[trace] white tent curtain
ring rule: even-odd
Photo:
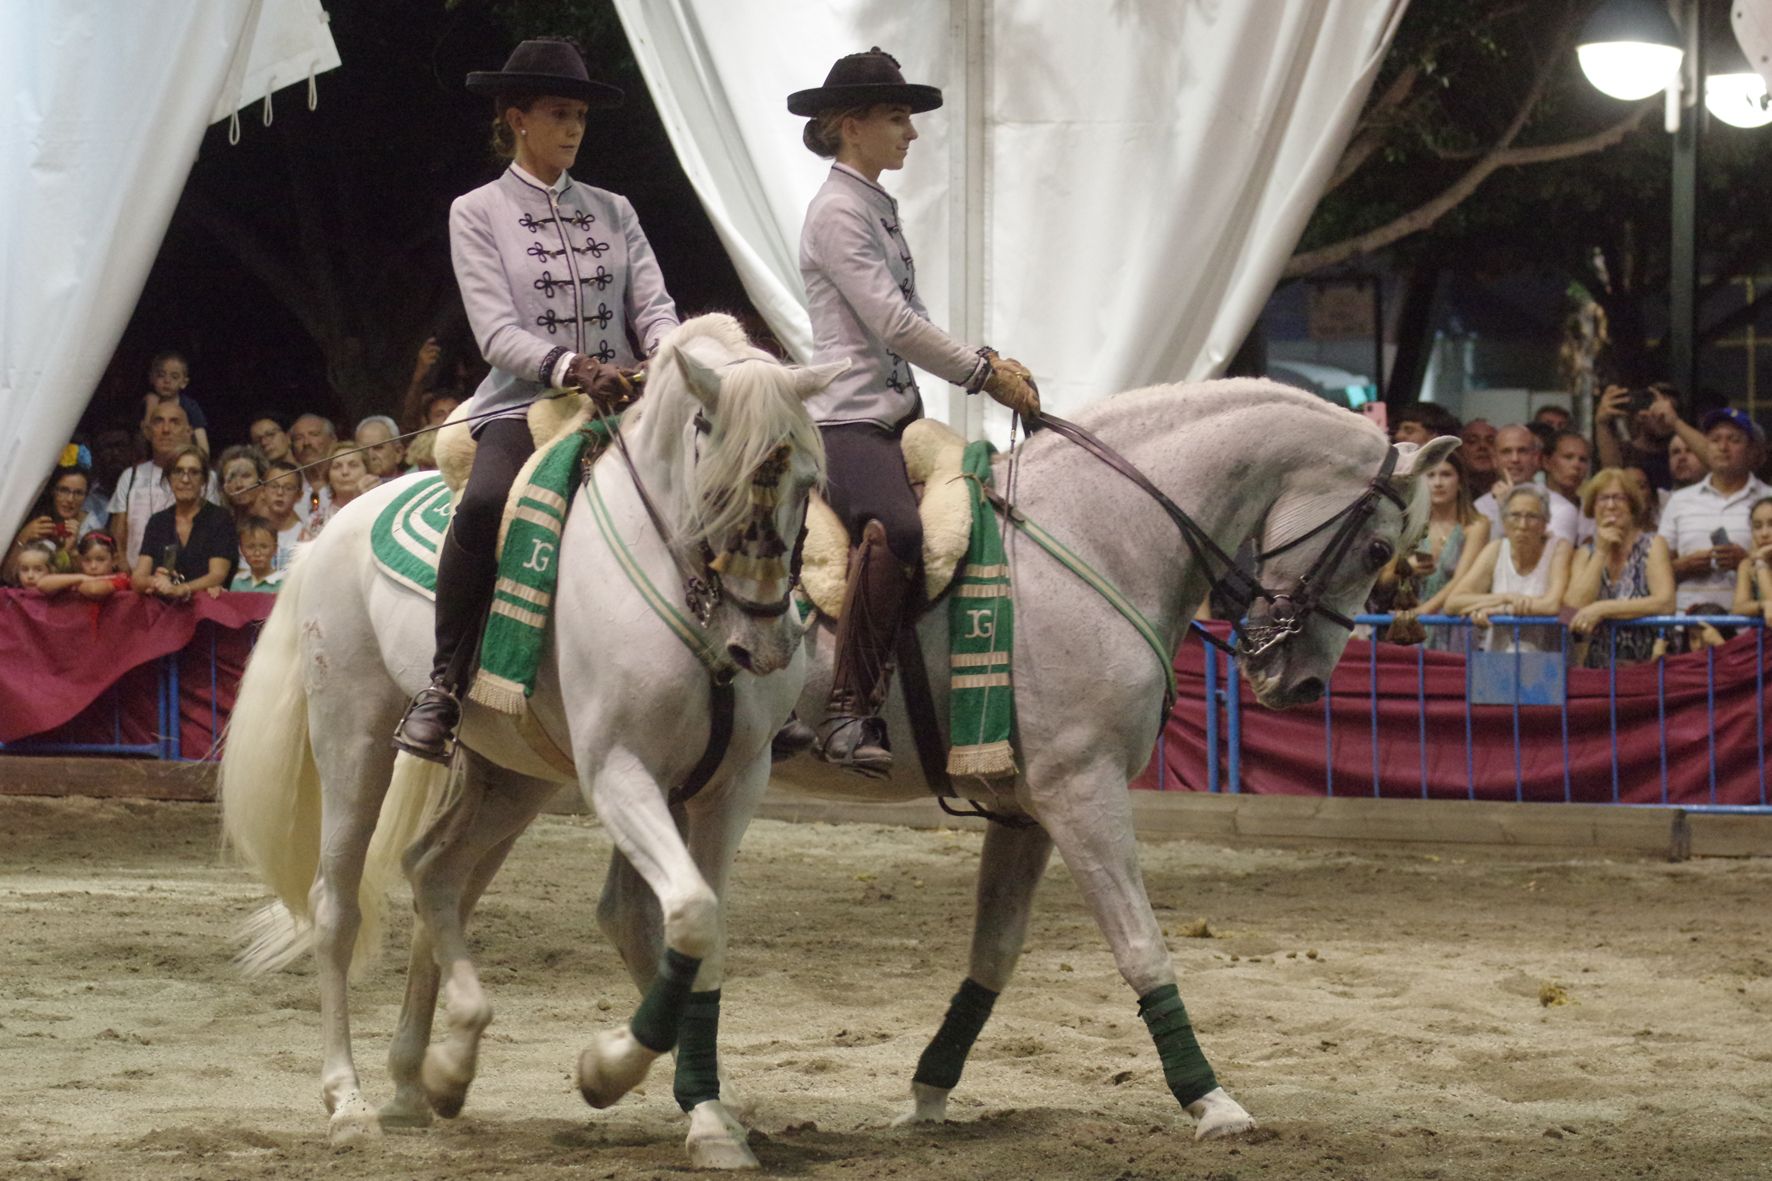
[[[10,0],[0,8],[0,77],[6,80],[5,108],[0,114],[0,426],[0,537],[11,539],[85,407],[140,294],[209,122],[338,61],[318,0]]]
[[[919,290],[938,324],[1021,358],[1035,371],[1047,406],[1062,414],[1109,393],[1147,383],[1219,373],[1254,322],[1349,135],[1408,0],[920,0],[616,0],[616,6],[674,146],[762,315],[793,354],[805,358],[810,337],[797,265],[800,220],[828,167],[800,146],[800,122],[784,110],[788,92],[819,84],[834,58],[878,44],[898,56],[908,79],[942,85],[947,102],[917,121],[924,137],[902,172],[881,178],[899,199],[918,266]],[[928,411],[975,435],[1005,429],[997,407],[981,425],[979,399],[940,398],[941,383],[924,379]]]

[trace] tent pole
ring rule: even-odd
[[[949,144],[951,182],[948,189],[950,237],[949,308],[950,330],[959,340],[980,341],[985,340],[986,185],[988,162],[986,116],[988,101],[987,57],[985,50],[989,0],[949,0],[950,43],[953,60],[964,66],[960,99],[961,119]],[[949,386],[949,424],[969,441],[984,437],[982,399],[967,397],[961,388]]]

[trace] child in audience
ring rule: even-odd
[[[175,351],[166,351],[156,355],[151,359],[149,371],[150,391],[144,398],[144,428],[158,401],[176,400],[184,409],[192,430],[192,441],[203,450],[205,455],[211,454],[206,427],[206,417],[197,402],[184,392],[190,383],[188,362],[183,355]]]
[[[45,541],[32,541],[20,547],[14,570],[14,576],[18,586],[24,589],[37,589],[42,579],[52,573],[52,563],[56,550],[54,543]]]
[[[284,578],[284,571],[276,566],[278,551],[278,533],[266,519],[254,516],[247,519],[239,528],[240,548],[245,567],[238,572],[228,589],[234,591],[276,593]]]
[[[267,466],[267,482],[263,490],[262,515],[278,536],[278,550],[275,564],[278,569],[286,568],[304,529],[304,522],[295,508],[302,492],[301,477],[295,465],[287,461],[271,461]]]
[[[96,601],[107,598],[118,591],[132,589],[131,576],[114,571],[116,543],[107,533],[92,531],[82,536],[77,547],[80,573],[52,574],[43,577],[38,586],[39,591],[48,596],[72,589],[83,598]]]

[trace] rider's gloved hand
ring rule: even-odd
[[[1025,420],[1038,420],[1040,413],[1039,396],[1030,371],[1018,361],[991,353],[987,357],[991,370],[982,387],[993,399],[1020,415]]]
[[[617,367],[597,361],[594,357],[579,353],[572,361],[566,376],[566,384],[576,388],[590,397],[602,413],[620,410],[636,399],[637,395],[634,387]]]

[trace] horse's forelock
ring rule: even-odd
[[[719,367],[720,389],[718,408],[697,466],[694,492],[683,505],[679,526],[687,542],[713,544],[745,524],[751,510],[748,493],[752,475],[784,441],[812,458],[822,481],[825,463],[822,439],[804,408],[788,369],[772,358],[747,346],[742,357]]]

